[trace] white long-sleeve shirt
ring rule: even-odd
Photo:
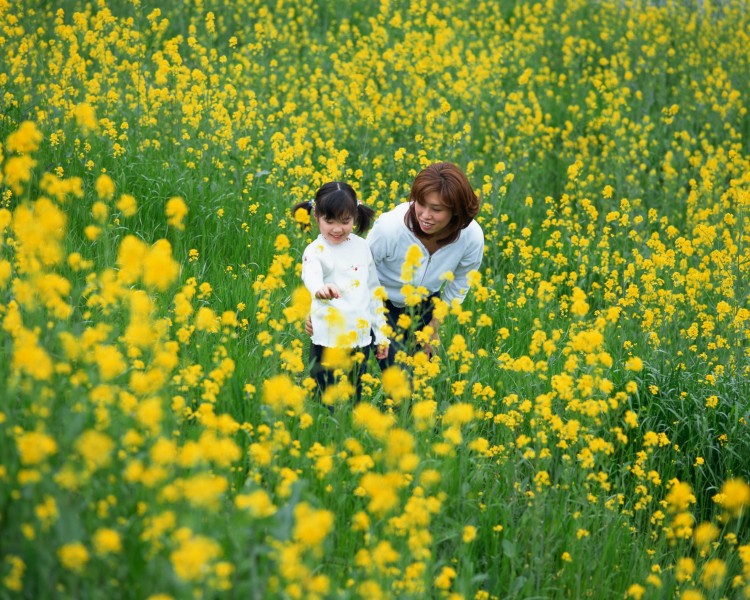
[[[438,292],[442,286],[441,298],[449,304],[455,299],[462,303],[468,291],[467,273],[480,267],[484,251],[484,236],[480,225],[474,220],[465,228],[461,230],[458,238],[453,242],[440,248],[431,255],[420,240],[407,226],[404,219],[410,203],[405,202],[380,216],[376,221],[367,238],[376,266],[380,283],[386,290],[388,299],[397,306],[403,306],[405,299],[401,289],[405,282],[401,281],[402,269],[408,248],[416,243],[423,255],[412,281],[407,283],[424,287],[431,293]],[[446,280],[445,273],[452,273],[452,280]]]
[[[312,296],[311,317],[313,329],[312,343],[326,347],[368,347],[372,341],[370,331],[374,331],[376,344],[386,343],[387,339],[383,332],[385,321],[383,302],[373,294],[380,285],[370,248],[364,239],[351,233],[347,240],[339,244],[331,244],[321,234],[305,248],[302,261],[302,280]],[[340,291],[340,298],[328,300],[315,298],[315,293],[325,284],[334,284]]]

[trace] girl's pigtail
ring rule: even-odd
[[[363,234],[368,231],[373,223],[375,216],[375,211],[367,205],[357,202],[357,212],[355,221],[356,229],[358,234]]]

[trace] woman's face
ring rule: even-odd
[[[429,236],[433,236],[443,231],[449,224],[453,216],[453,211],[449,206],[443,203],[437,191],[428,194],[420,201],[416,201],[414,207],[417,220],[422,231]]]

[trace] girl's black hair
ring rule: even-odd
[[[373,209],[359,202],[353,188],[345,182],[336,181],[326,183],[319,188],[313,201],[304,201],[297,204],[291,209],[293,214],[300,209],[306,210],[316,217],[335,220],[341,220],[351,216],[354,220],[354,229],[358,234],[366,232],[374,222],[375,213]]]

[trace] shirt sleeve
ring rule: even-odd
[[[465,250],[463,255],[459,261],[454,273],[453,281],[447,282],[441,295],[443,300],[449,304],[455,299],[462,303],[468,292],[468,273],[474,270],[478,270],[481,265],[484,252],[484,235],[477,223],[477,227],[470,230],[471,226],[462,232],[467,234],[467,240]]]
[[[385,214],[376,220],[368,234],[366,240],[369,246],[376,267],[379,267],[389,256],[392,251],[389,247],[389,234],[387,225],[384,224],[384,218]]]
[[[302,266],[301,277],[304,284],[313,297],[318,290],[324,285],[323,269],[320,252],[311,245],[304,250],[302,261]]]

